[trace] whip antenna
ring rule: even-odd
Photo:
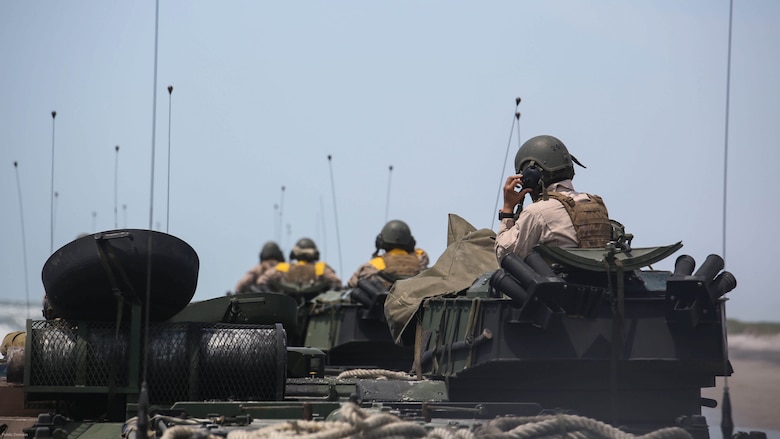
[[[725,262],[726,256],[726,250],[727,198],[728,152],[729,128],[730,88],[730,84],[732,32],[733,0],[730,1],[729,22],[729,27],[727,59],[726,88],[725,121],[724,148],[723,192],[722,231],[722,254]]]
[[[389,166],[388,181],[387,194],[386,201],[385,220],[385,224],[388,220],[389,204],[390,199],[391,179],[392,175],[393,167],[392,165]]]
[[[332,191],[334,207],[334,214],[336,230],[337,244],[339,260],[339,271],[343,276],[343,272],[341,252],[340,235],[339,230],[339,225],[337,211],[337,206],[336,197],[335,186],[332,167],[332,156],[328,155],[327,157],[330,171],[330,175]]]
[[[114,229],[118,229],[118,204],[117,200],[118,196],[118,169],[119,149],[119,145],[116,145],[115,148],[116,153],[115,156],[115,171],[114,194],[114,218],[115,220],[114,225]]]
[[[143,357],[142,380],[138,398],[137,427],[139,432],[144,435],[148,434],[149,421],[148,414],[149,404],[147,382],[148,358],[149,316],[151,288],[152,246],[152,233],[148,233],[147,242],[147,258],[146,297],[145,301],[146,309],[144,316],[145,322],[143,336]],[[155,153],[157,77],[158,51],[159,0],[155,1],[155,28],[154,47],[152,117],[150,195],[149,222],[149,228],[151,231],[153,221]]]
[[[24,274],[27,310],[27,319],[30,319],[30,301],[28,279],[27,254],[26,249],[26,244],[24,224],[24,220],[22,198],[22,194],[20,181],[18,167],[18,163],[14,160],[14,165],[16,176],[19,199],[19,203],[21,224],[21,232],[23,252],[23,258]]]
[[[283,245],[281,238],[281,226],[279,220],[279,216],[278,212],[279,208],[279,204],[275,203],[273,206],[274,210],[274,216],[275,234],[274,232],[276,242],[280,245]]]
[[[52,121],[52,142],[51,165],[51,196],[50,219],[50,254],[53,254],[54,221],[54,157],[55,135],[55,125],[56,111],[51,111]]]
[[[728,42],[727,57],[726,88],[725,113],[724,152],[723,189],[722,238],[722,256],[724,261],[726,260],[727,188],[728,154],[729,127],[730,89],[732,38],[733,6],[733,0],[731,0],[729,10]],[[728,382],[728,363],[727,324],[725,313],[725,306],[720,308],[724,311],[721,316],[722,322],[722,335],[724,355],[723,362],[724,360],[724,387],[722,404],[721,425],[722,437],[727,438],[732,437],[734,426],[732,416]]]
[[[97,212],[93,210],[92,215],[92,229],[93,233],[96,232],[97,232],[96,223]]]
[[[322,241],[323,253],[327,256],[327,245],[325,212],[324,203],[322,195],[320,195],[320,205],[321,219]]]
[[[279,214],[278,220],[279,222],[279,238],[278,242],[282,245],[283,231],[282,232],[283,226],[283,210],[284,202],[285,188],[282,184],[280,193]],[[286,243],[289,244],[289,242]]]
[[[127,205],[125,204],[123,204],[123,211],[124,223],[123,228],[127,228]]]
[[[520,114],[517,110],[521,101],[521,97],[517,97],[515,101],[516,101],[516,106],[515,113],[512,120],[512,125],[510,129],[510,133],[507,145],[504,162],[501,169],[500,176],[501,177],[499,187],[499,191],[497,192],[495,204],[493,211],[493,215],[491,219],[491,225],[496,219],[496,214],[494,213],[498,211],[498,206],[499,200],[503,192],[504,180],[503,178],[509,153],[511,142],[512,137],[516,121],[518,125],[518,143],[519,141],[519,122]]]
[[[166,233],[168,232],[169,224],[170,191],[170,179],[171,137],[171,118],[172,96],[173,86],[169,85],[167,89],[169,93],[169,107],[168,130],[168,140],[167,179],[167,192],[166,199],[167,203],[166,208]]]
[[[53,222],[56,223],[56,216],[58,205],[58,191],[55,191],[54,193],[54,197]]]

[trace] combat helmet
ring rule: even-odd
[[[398,220],[391,220],[385,224],[380,233],[377,235],[375,244],[377,250],[382,249],[387,250],[395,248],[400,248],[410,252],[414,251],[416,241],[412,235],[409,227],[404,221]]]
[[[290,253],[290,259],[311,262],[318,261],[320,255],[315,243],[309,238],[301,238],[296,243]]]
[[[542,180],[545,186],[552,183],[563,180],[573,178],[574,174],[573,162],[585,168],[568,151],[565,145],[558,138],[548,135],[540,135],[527,140],[520,148],[517,153],[515,159],[515,169],[517,174],[521,174],[524,170],[530,166],[537,166],[542,172]]]
[[[267,241],[264,245],[259,254],[260,262],[267,260],[286,261],[281,250],[277,243],[272,241]]]

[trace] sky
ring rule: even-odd
[[[373,253],[375,237],[388,219],[406,220],[417,242],[435,261],[446,247],[448,214],[457,214],[478,228],[497,228],[498,197],[520,143],[540,133],[557,136],[588,169],[576,168],[575,188],[603,196],[611,215],[634,235],[634,248],[683,243],[682,250],[653,268],[670,270],[677,255],[690,254],[700,265],[711,252],[722,255],[739,286],[728,294],[727,316],[746,321],[780,321],[773,254],[780,241],[774,229],[780,221],[775,178],[780,132],[780,2],[773,0],[734,0],[730,64],[729,59],[729,0],[590,1],[394,1],[358,2],[159,1],[159,15],[154,2],[0,1],[0,300],[40,302],[44,292],[40,273],[49,255],[81,234],[121,228],[153,229],[177,236],[193,247],[201,261],[195,301],[224,295],[256,261],[264,241],[277,240],[286,254],[301,236],[314,239],[325,259],[345,281]]]

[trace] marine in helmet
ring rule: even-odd
[[[319,260],[320,255],[315,243],[309,238],[300,238],[290,252],[290,263],[282,262],[259,277],[255,283],[259,287],[266,287],[272,290],[290,292],[322,289],[341,289],[342,282],[333,269],[326,263]]]
[[[267,271],[273,268],[280,262],[285,262],[284,256],[280,248],[276,242],[268,241],[263,246],[259,254],[259,263],[250,269],[237,283],[234,291],[237,293],[247,292],[255,284],[259,277]]]
[[[600,196],[575,191],[572,181],[574,174],[574,163],[585,168],[567,149],[563,142],[553,136],[543,135],[531,138],[521,146],[515,157],[515,169],[518,175],[508,177],[503,189],[504,199],[503,207],[499,212],[500,227],[496,238],[495,249],[499,263],[508,253],[514,253],[523,258],[531,252],[534,246],[541,243],[549,245],[570,248],[591,248],[604,247],[611,238],[612,231],[606,206]],[[530,194],[534,204],[522,209],[525,194]]]
[[[379,279],[384,286],[389,289],[396,280],[412,277],[428,268],[429,258],[425,251],[416,247],[416,242],[406,222],[399,220],[392,220],[385,224],[381,231],[376,237],[375,244],[376,249],[370,261],[361,265],[351,277],[347,285],[352,288],[356,287],[359,279],[371,278]]]

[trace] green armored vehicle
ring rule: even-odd
[[[448,248],[433,267],[417,276],[396,282],[389,293],[364,284],[359,291],[325,292],[302,304],[286,293],[254,292],[190,303],[197,280],[198,257],[192,248],[171,235],[145,230],[119,230],[82,237],[55,252],[43,268],[44,283],[53,314],[46,320],[28,320],[24,376],[24,407],[46,413],[26,429],[28,437],[140,437],[145,429],[157,437],[262,437],[261,432],[295,429],[300,435],[340,425],[344,437],[397,428],[406,437],[453,434],[459,437],[497,437],[524,429],[582,431],[596,438],[663,431],[671,437],[709,438],[709,430],[700,408],[717,402],[701,398],[701,388],[714,386],[716,377],[730,374],[724,327],[725,316],[723,295],[737,284],[719,257],[712,255],[696,270],[692,257],[679,256],[673,272],[643,268],[676,252],[682,245],[633,250],[624,238],[598,250],[539,248],[526,259],[506,257],[499,267],[492,252],[493,231],[477,230],[456,215],[450,215]]]

